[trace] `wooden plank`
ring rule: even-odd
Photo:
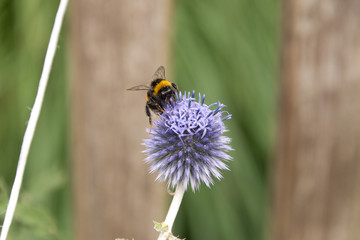
[[[149,127],[145,111],[145,92],[128,92],[127,88],[140,84],[149,84],[152,76],[158,66],[164,65],[169,69],[169,57],[171,1],[161,0],[148,1],[118,0],[103,1],[89,0],[75,0],[72,6],[71,21],[73,69],[72,118],[74,201],[76,239],[96,240],[121,238],[138,239],[155,239],[158,235],[153,229],[153,220],[161,221],[165,215],[165,185],[154,183],[155,176],[149,176],[147,168],[143,162],[144,156],[141,145],[142,139],[146,138],[145,127]]]
[[[360,126],[360,1],[354,0],[338,1],[334,0],[314,1],[290,0],[285,2],[282,71],[281,108],[279,131],[278,153],[273,174],[275,182],[274,192],[273,231],[272,238],[278,240],[351,240],[360,239]]]

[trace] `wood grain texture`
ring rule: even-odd
[[[145,92],[128,92],[127,88],[140,84],[149,84],[154,71],[161,65],[169,66],[169,51],[172,2],[165,0],[116,0],[105,1],[87,0],[74,0],[71,7],[71,18],[73,77],[72,101],[73,105],[72,115],[74,202],[76,239],[96,240],[121,238],[138,239],[156,239],[157,234],[153,229],[153,220],[161,221],[165,216],[165,198],[166,186],[154,182],[156,176],[149,176],[147,168],[143,162],[144,156],[141,152],[143,148],[141,144],[142,139],[146,138],[145,127],[148,127],[148,120],[145,114]]]
[[[284,33],[283,44],[281,110],[279,130],[278,154],[273,175],[275,182],[272,240],[360,240],[360,81],[360,1],[354,0],[339,1],[333,0],[314,1],[304,0],[285,0],[284,17]]]

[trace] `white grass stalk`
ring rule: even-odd
[[[17,203],[20,190],[22,182],[27,159],[28,155],[41,109],[44,97],[47,84],[56,50],[59,36],[65,12],[69,0],[61,0],[55,19],[55,21],[50,38],[48,47],[45,58],[42,72],[39,83],[38,90],[35,100],[25,132],[21,149],[15,178],[11,192],[0,237],[0,240],[6,240],[8,233],[13,217]]]
[[[169,209],[168,213],[164,222],[164,225],[167,225],[168,227],[167,231],[163,232],[160,233],[158,240],[164,240],[168,239],[172,231],[172,228],[179,209],[180,205],[182,201],[185,189],[181,185],[177,186],[174,196]]]

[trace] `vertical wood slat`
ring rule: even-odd
[[[360,107],[360,1],[354,0],[338,1],[334,0],[314,1],[290,0],[285,2],[282,77],[281,112],[280,118],[278,152],[274,173],[275,186],[274,191],[273,231],[272,240],[351,240],[360,239]]]
[[[168,67],[171,17],[171,1],[163,0],[146,1],[120,0],[115,1],[75,0],[72,6],[72,48],[74,68],[72,96],[73,104],[72,118],[73,154],[74,207],[76,239],[96,240],[121,238],[136,239],[156,239],[157,234],[153,229],[153,220],[161,221],[165,215],[165,207],[164,195],[166,191],[166,186],[154,182],[154,176],[149,176],[147,169],[143,162],[144,155],[140,152],[144,149],[141,145],[142,139],[146,138],[145,127],[148,127],[148,120],[145,114],[145,92],[130,92],[125,89],[138,84],[148,84],[156,68],[161,65]]]

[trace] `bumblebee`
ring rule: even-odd
[[[156,71],[153,76],[151,81],[150,86],[145,85],[141,85],[137,86],[127,89],[132,91],[141,90],[147,90],[146,101],[145,111],[147,116],[149,117],[149,122],[152,126],[152,120],[150,110],[154,113],[158,115],[163,114],[165,105],[169,103],[171,98],[175,102],[176,95],[179,91],[176,84],[170,82],[166,80],[165,73],[165,68],[161,65]]]

